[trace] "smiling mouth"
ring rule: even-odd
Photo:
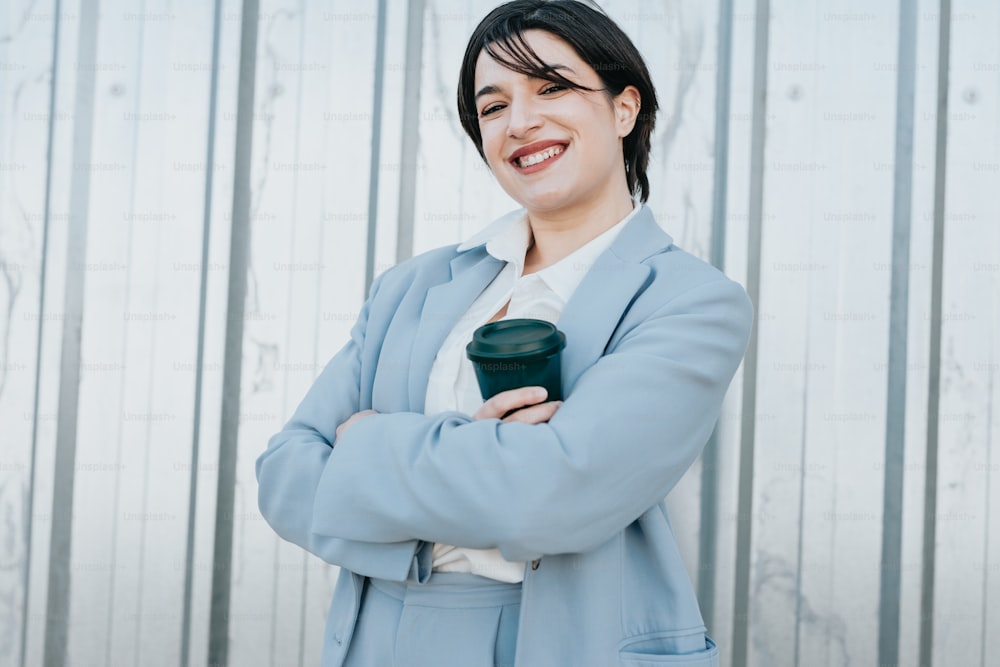
[[[559,145],[554,145],[535,153],[517,158],[513,159],[514,165],[521,168],[525,168],[533,166],[551,159],[560,154],[565,150],[565,146]]]

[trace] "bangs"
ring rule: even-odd
[[[499,34],[493,39],[486,42],[484,49],[493,59],[506,68],[524,75],[560,84],[572,89],[587,91],[595,90],[572,81],[563,76],[559,71],[563,66],[554,66],[542,60],[525,40],[522,33],[516,32]]]

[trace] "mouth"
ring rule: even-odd
[[[525,174],[533,173],[547,167],[561,156],[569,146],[564,143],[551,141],[549,142],[540,142],[536,145],[528,146],[515,152],[509,161],[518,172]]]

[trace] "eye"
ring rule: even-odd
[[[480,114],[482,118],[487,116],[503,108],[503,104],[495,104],[487,106]]]
[[[559,84],[553,84],[553,85],[546,87],[542,92],[543,95],[545,95],[566,90],[566,86]]]

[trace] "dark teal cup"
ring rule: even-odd
[[[564,334],[552,324],[543,320],[522,318],[496,321],[479,327],[473,334],[472,340],[466,347],[467,356],[472,362],[484,401],[502,391],[529,386],[543,386],[548,392],[547,401],[562,400],[561,389],[561,352],[566,343]]]

